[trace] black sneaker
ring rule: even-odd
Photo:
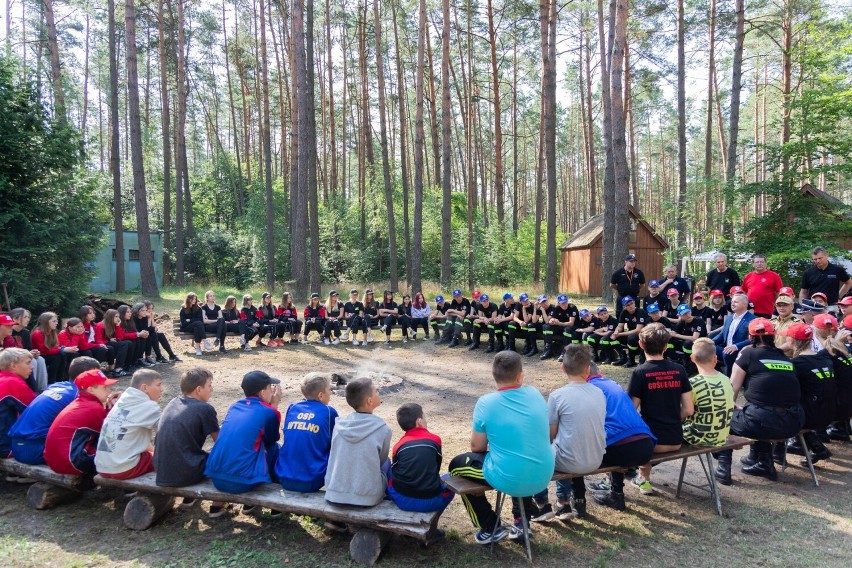
[[[548,503],[540,507],[538,515],[532,517],[530,520],[537,523],[542,522],[546,522],[551,520],[556,517],[551,504]]]
[[[498,526],[493,532],[489,532],[483,529],[478,530],[474,537],[476,542],[483,545],[488,544],[502,540],[508,536],[509,536],[509,532],[503,526]]]
[[[608,492],[608,493],[593,494],[593,497],[598,504],[621,511],[626,510],[625,502],[623,493]]]
[[[176,355],[170,357],[170,361],[174,363],[183,362],[183,360],[179,357]]]
[[[586,498],[574,498],[573,501],[573,507],[577,518],[585,518],[588,516],[586,506]]]
[[[575,517],[576,515],[569,504],[557,502],[557,508],[555,512],[555,518],[562,521],[566,521],[570,519]]]
[[[159,364],[169,364],[170,362],[169,360],[161,356],[155,361]]]
[[[589,487],[592,491],[601,492],[607,492],[611,490],[611,486],[608,479],[606,477],[600,481],[595,483],[590,483]]]

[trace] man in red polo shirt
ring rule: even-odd
[[[753,271],[747,274],[743,280],[742,289],[747,294],[749,301],[754,305],[754,314],[758,317],[771,318],[773,313],[775,300],[783,285],[780,276],[767,268],[766,257],[762,255],[753,255]]]

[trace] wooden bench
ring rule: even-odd
[[[135,530],[144,530],[150,527],[173,507],[175,497],[238,503],[268,508],[277,511],[321,518],[348,524],[356,529],[350,544],[350,554],[357,563],[374,564],[393,533],[411,537],[427,546],[441,539],[442,534],[437,528],[437,522],[442,512],[424,513],[401,511],[391,500],[385,500],[373,507],[362,507],[338,505],[327,502],[324,497],[324,492],[302,493],[288,491],[276,484],[263,484],[249,492],[236,495],[220,491],[208,480],[198,484],[179,488],[156,486],[154,472],[129,480],[117,480],[96,476],[94,482],[100,486],[117,488],[128,491],[136,491],[137,495],[126,505],[123,518],[126,527]]]
[[[812,430],[805,429],[800,431],[796,436],[805,453],[805,460],[815,486],[819,488],[819,483],[814,466],[812,454],[804,438],[804,434]],[[764,440],[774,445],[779,444],[783,447],[782,472],[784,472],[788,466],[786,445],[788,441],[785,439],[778,439],[774,440]]]
[[[179,318],[172,320],[172,330],[174,335],[179,338],[186,340],[193,340],[193,336],[192,333],[181,331]],[[239,337],[241,333],[235,332],[226,332],[226,337]]]
[[[60,504],[77,498],[86,490],[93,487],[91,480],[81,476],[58,474],[45,465],[29,465],[10,459],[0,459],[0,470],[11,474],[36,480],[38,481],[28,488],[26,499],[28,506],[40,510],[52,508]]]

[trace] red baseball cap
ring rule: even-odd
[[[724,296],[724,292],[721,290],[719,289],[715,289],[710,291],[710,296]]]
[[[743,293],[743,288],[740,286],[734,286],[730,288],[730,294]]]
[[[774,324],[769,320],[765,318],[756,318],[750,322],[748,328],[749,334],[754,336],[761,335],[774,335],[775,331]]]
[[[669,296],[676,295],[680,295],[678,290],[675,288],[671,288],[667,291],[667,295]]]
[[[479,290],[475,290],[474,292],[473,290],[472,296],[474,299],[478,299],[481,295],[481,293]]]
[[[852,314],[848,314],[843,320],[843,327],[847,329],[852,329]]]
[[[838,330],[838,324],[837,320],[833,315],[829,314],[820,314],[815,316],[813,321],[813,325],[821,329],[831,329]]]
[[[827,302],[828,298],[827,298],[826,294],[825,294],[821,292],[816,292],[811,295],[811,299],[812,299],[818,296],[821,297]]]
[[[788,287],[782,287],[779,292],[779,296],[780,295],[794,296],[794,292],[792,288]]]
[[[12,326],[17,325],[17,322],[8,315],[6,314],[0,314],[0,326]]]
[[[80,390],[84,390],[90,387],[100,385],[105,385],[109,386],[118,383],[118,381],[113,379],[109,379],[100,369],[94,369],[85,372],[77,376],[74,382]]]
[[[693,295],[693,299],[704,299],[705,297],[705,295],[701,292],[697,292]]]
[[[781,334],[787,336],[799,341],[810,340],[813,336],[813,330],[808,324],[802,323],[797,323],[790,326]]]
[[[846,306],[852,305],[852,296],[848,296],[841,299],[838,303],[839,305]]]

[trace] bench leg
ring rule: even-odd
[[[81,493],[78,491],[54,485],[44,482],[37,482],[29,487],[26,497],[27,504],[31,507],[38,510],[50,509],[60,504],[76,499]]]
[[[683,458],[679,476],[678,483],[676,491],[676,498],[679,498],[682,486],[686,468],[688,458]]]
[[[363,528],[357,531],[350,542],[350,555],[355,562],[370,565],[374,565],[389,541],[391,534],[387,532]]]
[[[715,501],[717,511],[720,517],[723,516],[720,496],[717,483],[715,478],[712,453],[705,454],[707,461],[705,470],[705,463],[702,455],[697,456],[701,464],[709,484],[711,495]]]
[[[527,557],[529,562],[532,563],[531,541],[529,528],[528,521],[525,511],[524,502],[523,498],[519,498],[519,502],[521,519],[523,528],[523,533],[526,547],[526,551]]]
[[[492,536],[501,523],[501,515],[504,498],[504,494],[498,490],[495,507],[496,521],[494,526],[492,530]],[[491,554],[493,554],[494,546],[494,541],[492,541],[489,546],[489,550]]]
[[[149,528],[154,524],[164,515],[172,509],[174,505],[174,497],[166,495],[140,494],[130,500],[126,506],[123,517],[124,523],[127,528],[133,530],[145,530]]]
[[[816,487],[819,487],[819,483],[814,468],[810,449],[807,445],[802,432],[800,432],[797,437],[800,444],[804,451],[805,455],[806,462],[814,483]]]

